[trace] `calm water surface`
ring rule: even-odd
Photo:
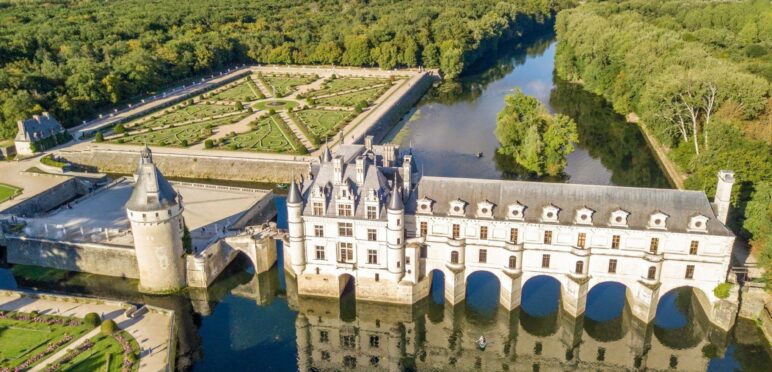
[[[293,280],[284,277],[281,259],[276,268],[256,276],[246,260],[236,260],[208,291],[192,291],[186,296],[149,297],[136,293],[136,283],[91,275],[72,274],[54,284],[33,283],[18,278],[22,287],[34,286],[150,303],[176,310],[179,327],[178,367],[197,371],[388,370],[519,370],[538,371],[571,370],[654,370],[767,371],[771,360],[755,324],[743,320],[728,335],[711,327],[691,290],[673,290],[662,299],[654,322],[646,327],[634,321],[626,300],[626,287],[610,283],[594,287],[588,295],[586,315],[576,320],[560,312],[560,284],[552,278],[537,277],[525,283],[521,307],[509,313],[498,306],[499,283],[491,274],[477,273],[469,277],[466,302],[451,307],[443,302],[442,280],[435,281],[428,299],[412,307],[369,304],[355,301],[355,290],[346,294],[340,301],[297,297]],[[553,78],[554,41],[545,39],[512,48],[509,54],[488,62],[458,84],[447,84],[432,90],[412,116],[386,138],[410,145],[427,175],[494,178],[527,178],[513,165],[494,156],[498,143],[493,135],[496,114],[502,106],[504,95],[517,86],[546,103],[551,110],[572,116],[579,125],[579,142],[569,161],[565,176],[554,181],[657,187],[669,187],[638,129],[615,114],[601,98]],[[491,341],[483,352],[473,342],[482,334]],[[286,216],[279,214],[279,226],[286,226]],[[482,151],[485,155],[480,160],[473,154]],[[277,209],[283,211],[283,199]]]

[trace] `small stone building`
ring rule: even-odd
[[[41,115],[34,115],[29,119],[17,121],[18,131],[15,140],[15,145],[17,154],[22,155],[30,155],[43,150],[66,142],[70,139],[69,135],[59,122],[51,115],[47,112],[43,112]]]

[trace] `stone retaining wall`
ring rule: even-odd
[[[153,155],[153,161],[166,177],[173,177],[261,182],[289,182],[293,176],[308,175],[310,158],[300,158],[296,160],[283,160],[255,157],[232,157],[216,155],[205,155],[170,153],[155,151]],[[122,173],[127,174],[136,172],[139,157],[139,153],[131,149],[121,150],[94,148],[88,150],[76,151],[63,151],[58,154],[72,163],[95,168],[104,173]]]
[[[102,275],[137,279],[139,274],[134,250],[130,248],[116,247],[91,243],[74,243],[43,239],[10,236],[6,236],[7,254],[8,263],[46,267],[70,271],[84,272]]]
[[[51,210],[85,193],[83,185],[75,178],[70,179],[13,206],[0,212],[4,214],[10,214],[22,217],[27,217]],[[40,177],[53,177],[46,175],[40,175]]]

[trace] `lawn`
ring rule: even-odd
[[[216,94],[208,99],[219,101],[244,102],[256,100],[260,98],[258,94],[260,92],[255,92],[245,79],[234,86]]]
[[[172,108],[173,112],[165,113],[162,112],[151,115],[150,119],[140,122],[141,119],[128,124],[126,129],[143,128],[157,128],[171,124],[179,124],[197,119],[204,119],[213,116],[237,111],[235,106],[210,104],[202,103],[198,103],[182,107]]]
[[[0,182],[0,203],[12,198],[13,197],[21,193],[22,189],[16,187],[11,185],[5,184],[1,184]]]
[[[29,314],[16,312],[3,312],[4,316],[0,320],[0,368],[14,368],[36,355],[44,352],[49,344],[58,343],[60,348],[82,336],[92,328],[77,320],[77,325],[69,325],[72,318],[43,315],[39,316],[46,322],[34,322],[30,320],[19,320],[11,319],[9,315],[30,317]],[[56,348],[37,361],[41,361],[55,352]],[[66,341],[65,334],[72,337],[71,341]],[[48,322],[60,321],[64,324],[58,324],[54,323],[48,324]]]
[[[317,99],[315,104],[325,106],[350,107],[356,106],[360,101],[367,101],[369,102],[374,101],[384,93],[388,89],[387,85],[383,87],[378,87],[352,93]]]
[[[386,83],[390,83],[388,79],[370,78],[344,77],[341,77],[324,83],[321,89],[312,92],[308,95],[311,97],[330,94],[355,89],[369,87]]]
[[[112,143],[119,143],[139,145],[144,145],[186,147],[203,141],[207,138],[212,135],[212,127],[234,123],[248,116],[249,112],[240,114],[176,127],[164,129],[116,138],[111,140]]]
[[[284,97],[290,94],[294,91],[296,86],[308,84],[317,80],[317,76],[305,75],[289,75],[283,74],[281,75],[262,75],[263,81],[272,88],[275,96],[278,97]]]
[[[345,122],[346,119],[353,115],[353,113],[348,111],[339,111],[310,109],[295,112],[296,117],[302,121],[310,131],[321,140],[332,137],[338,133]]]
[[[251,107],[261,110],[268,110],[273,109],[276,111],[280,111],[294,108],[297,104],[297,102],[289,100],[272,100],[268,99],[270,100],[265,100],[261,101],[251,104]]]
[[[236,134],[235,136],[230,136],[222,140],[218,145],[222,148],[233,150],[242,150],[264,152],[276,152],[280,153],[295,152],[296,150],[286,136],[292,136],[294,140],[294,134],[290,133],[283,133],[276,121],[279,118],[265,117],[258,120],[255,124],[255,129],[249,132]]]
[[[124,352],[120,343],[112,336],[107,336],[100,334],[90,339],[94,344],[91,348],[79,354],[66,363],[61,364],[61,370],[66,370],[71,372],[110,371],[121,371]],[[129,339],[136,357],[138,357],[138,346],[135,340],[128,335],[129,334],[121,330],[120,334],[126,339]],[[134,363],[131,370],[134,371],[138,369],[140,363]]]

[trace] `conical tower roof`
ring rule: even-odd
[[[153,163],[151,150],[146,146],[142,151],[138,169],[137,170],[137,177],[132,194],[125,206],[128,209],[134,211],[154,211],[167,209],[177,204],[177,193]]]
[[[391,197],[389,201],[388,208],[390,210],[404,210],[404,205],[402,199],[402,195],[397,182],[396,175],[393,184],[393,189],[392,187]]]
[[[321,163],[328,163],[332,161],[332,155],[330,150],[329,147],[326,146],[323,152],[321,161],[323,162]]]
[[[293,179],[291,183],[287,199],[287,203],[290,204],[290,203],[295,204],[302,203],[302,198],[301,193],[297,184],[294,179]]]

